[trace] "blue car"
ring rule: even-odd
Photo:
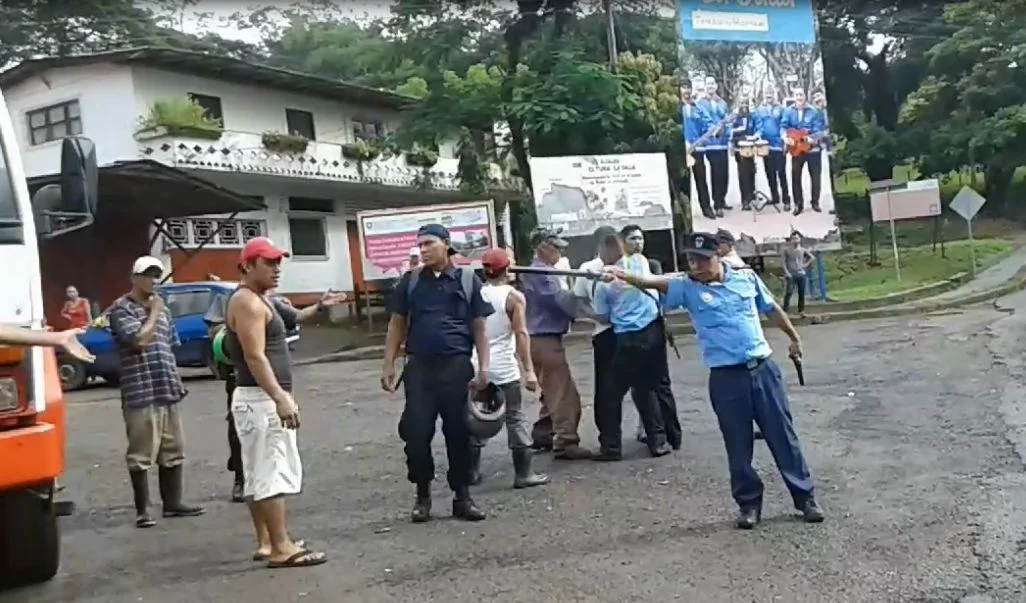
[[[202,318],[214,302],[222,297],[227,297],[237,287],[237,283],[220,281],[165,284],[157,286],[156,291],[162,297],[172,317],[182,345],[174,350],[179,367],[208,367],[214,375],[211,347],[207,326]],[[59,371],[64,392],[82,388],[92,379],[99,377],[112,384],[118,383],[120,367],[115,341],[107,323],[105,311],[80,338],[81,343],[97,358],[91,366],[64,354],[58,355]],[[292,348],[299,337],[298,326],[287,338]]]

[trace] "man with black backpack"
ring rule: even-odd
[[[470,521],[484,520],[485,514],[470,497],[471,467],[470,434],[465,419],[469,387],[479,390],[485,389],[491,363],[484,319],[495,310],[482,296],[482,282],[469,267],[460,268],[453,265],[450,257],[455,255],[448,230],[440,224],[426,224],[418,230],[418,246],[421,252],[422,265],[404,275],[397,285],[389,303],[390,316],[380,383],[386,392],[395,392],[401,379],[395,366],[402,344],[406,343],[406,363],[401,376],[406,402],[398,427],[400,438],[404,441],[409,482],[416,484],[416,499],[411,515],[412,521],[419,523],[431,519],[431,486],[435,470],[431,447],[437,418],[441,415],[449,465],[447,478],[454,495],[452,511],[454,517]],[[476,349],[479,369],[476,374],[470,358]]]

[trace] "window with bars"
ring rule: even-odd
[[[353,135],[355,140],[372,140],[384,137],[385,133],[384,127],[381,121],[377,120],[367,120],[353,119]]]
[[[83,131],[79,100],[74,100],[26,112],[31,145],[35,146],[62,139],[63,137],[81,135]]]
[[[202,245],[206,247],[240,247],[254,238],[266,235],[266,222],[262,220],[241,219],[235,220],[223,220],[200,218],[191,219],[167,220],[164,224],[166,232],[165,238],[186,248],[193,248]]]

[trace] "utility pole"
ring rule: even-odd
[[[617,71],[618,60],[617,45],[614,14],[612,4],[612,0],[603,0],[603,5],[607,18],[607,42],[610,67],[613,72]]]

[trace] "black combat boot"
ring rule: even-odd
[[[483,475],[480,471],[482,451],[482,447],[478,446],[472,445],[470,449],[469,457],[470,465],[470,484],[475,486],[480,484],[483,480]]]
[[[738,529],[747,530],[751,530],[757,526],[761,519],[761,511],[757,508],[748,508],[740,510],[740,511],[736,519],[735,524]]]
[[[160,467],[158,476],[160,492],[163,503],[163,517],[191,517],[205,514],[205,510],[202,506],[186,504],[182,500],[184,484],[183,467],[179,465],[174,467]]]
[[[461,519],[467,521],[480,521],[485,519],[486,515],[476,504],[470,496],[469,489],[464,487],[454,491],[454,498],[452,504],[452,514],[454,518]]]
[[[519,489],[543,485],[549,483],[549,477],[545,474],[535,473],[532,469],[532,454],[530,449],[524,448],[519,448],[512,451],[513,464],[515,471],[514,488]]]
[[[150,500],[149,497],[149,491],[148,472],[144,470],[142,471],[130,471],[130,477],[134,498],[134,504],[136,512],[136,526],[139,528],[147,528],[155,526],[156,523],[150,515],[148,509]]]
[[[417,491],[415,503],[411,512],[411,520],[415,523],[422,523],[431,520],[431,500],[430,483],[424,483],[422,484],[417,484]]]

